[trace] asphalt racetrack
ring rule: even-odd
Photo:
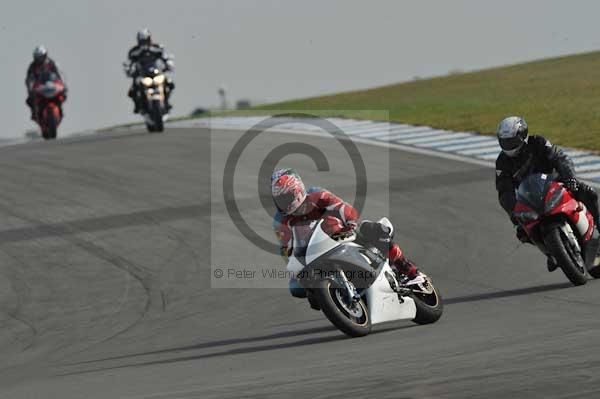
[[[396,227],[396,240],[413,260],[432,277],[447,301],[444,316],[438,323],[422,327],[407,321],[375,326],[370,336],[349,340],[303,300],[291,298],[286,288],[264,288],[266,282],[233,276],[223,289],[214,278],[215,268],[246,265],[251,269],[269,265],[285,269],[279,257],[261,250],[242,237],[225,212],[219,169],[242,132],[199,129],[168,129],[161,135],[131,129],[83,137],[0,148],[0,398],[9,398],[314,398],[337,397],[409,398],[600,398],[600,282],[591,281],[583,287],[572,288],[561,272],[547,273],[543,256],[535,249],[518,244],[509,221],[497,204],[493,169],[455,161],[391,150],[388,161],[367,163],[370,172],[385,177],[371,187],[368,195],[389,194],[391,209],[385,201],[367,201],[366,217],[389,216]],[[289,165],[306,171],[306,180],[315,179],[337,194],[353,193],[352,171],[334,165],[344,154],[334,139],[265,133],[270,146],[297,141],[316,146],[328,155],[332,169],[321,175],[307,156],[289,156]],[[236,172],[236,200],[245,218],[272,242],[271,221],[257,199],[257,168],[263,153],[244,153]],[[358,149],[370,159],[386,149],[359,143]]]

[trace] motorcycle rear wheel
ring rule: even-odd
[[[430,324],[436,322],[440,319],[443,313],[443,303],[441,295],[435,286],[434,286],[429,279],[428,282],[433,290],[432,294],[413,293],[412,297],[416,306],[416,316],[412,321],[419,325]]]
[[[566,276],[573,285],[578,286],[586,284],[587,280],[585,273],[585,267],[580,255],[578,258],[571,248],[568,239],[560,228],[554,228],[547,232],[544,238],[547,247],[551,254],[556,260],[559,266],[563,271]]]
[[[346,293],[344,289],[335,287],[332,280],[328,279],[319,280],[314,290],[314,295],[318,302],[321,310],[330,322],[340,330],[350,337],[360,337],[369,334],[372,328],[368,310],[363,299],[350,305],[345,300]],[[354,314],[349,313],[349,306],[353,306],[351,310]]]
[[[591,276],[595,279],[599,279],[600,277],[600,266],[596,266],[588,271],[590,275]]]

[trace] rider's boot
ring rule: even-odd
[[[289,289],[290,293],[293,297],[300,298],[306,298],[307,296],[307,292],[305,288],[301,286],[299,282],[296,278],[293,278],[289,280]]]
[[[555,271],[558,267],[558,265],[552,257],[548,257],[547,260],[547,268],[549,272],[551,272]]]
[[[25,102],[28,107],[30,108],[31,116],[30,115],[31,120],[35,120],[35,112],[34,108],[35,108],[32,96],[30,93],[27,97]]]
[[[137,89],[133,86],[129,89],[128,93],[128,97],[130,97],[134,104],[134,108],[133,112],[137,115],[140,111],[140,102],[139,95],[137,91]]]
[[[416,266],[412,262],[405,258],[403,258],[394,262],[392,266],[394,267],[397,272],[398,279],[400,284],[405,286],[410,284],[411,281],[416,279],[419,275],[419,271]]]
[[[175,87],[175,86],[174,82],[170,79],[169,78],[167,84],[168,90],[165,97],[165,104],[167,112],[168,113],[172,109],[172,105],[170,103],[170,97]]]
[[[170,103],[170,96],[171,90],[170,90],[166,93],[165,98],[165,104],[166,112],[169,113],[172,108],[172,106]]]

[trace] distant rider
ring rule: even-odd
[[[530,174],[538,173],[551,174],[555,172],[563,183],[566,189],[570,191],[577,200],[583,202],[592,214],[597,228],[599,228],[599,218],[598,197],[596,191],[590,186],[576,178],[574,164],[566,154],[558,147],[552,144],[542,136],[528,135],[528,126],[524,119],[513,115],[501,121],[498,127],[497,136],[502,151],[496,161],[496,187],[501,205],[508,214],[512,222],[516,227],[517,238],[523,242],[530,242],[526,233],[514,217],[513,212],[516,202],[516,190],[523,179]],[[548,263],[548,269],[553,272],[558,266],[549,258]]]
[[[39,82],[44,83],[43,80],[46,79],[54,74],[57,79],[62,80],[62,77],[56,63],[49,57],[46,48],[42,45],[38,45],[33,52],[33,60],[28,67],[25,82],[28,94],[27,96],[26,103],[29,107],[31,111],[31,119],[35,120],[35,109],[33,88],[35,84]],[[66,86],[65,88],[63,102],[66,98]]]
[[[327,219],[329,223],[333,223],[337,226],[325,226],[326,231],[328,227],[336,227],[348,232],[357,229],[358,240],[371,243],[377,248],[386,252],[392,266],[402,276],[401,281],[404,285],[417,277],[419,273],[415,265],[406,258],[399,246],[392,242],[393,234],[393,226],[365,220],[359,224],[359,214],[352,206],[330,192],[324,189],[313,187],[307,191],[299,175],[292,169],[283,169],[275,172],[272,176],[272,196],[278,210],[273,226],[280,243],[280,253],[286,259],[291,255],[293,239],[292,227],[298,222],[317,220],[329,216],[334,217]],[[290,281],[290,290],[293,295],[297,291],[296,282]]]
[[[131,48],[128,53],[127,75],[133,78],[132,86],[129,90],[128,95],[134,102],[134,113],[139,113],[140,109],[142,92],[140,87],[136,83],[136,79],[140,74],[144,67],[154,64],[157,60],[163,60],[165,67],[165,71],[171,71],[174,67],[174,61],[166,54],[162,45],[152,42],[151,33],[147,28],[137,32],[137,45]],[[165,104],[168,110],[172,109],[169,101],[170,95],[175,87],[174,83],[168,76],[165,87],[166,91],[165,96]]]

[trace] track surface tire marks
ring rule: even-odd
[[[431,274],[449,304],[440,323],[420,327],[407,322],[375,327],[372,335],[356,340],[346,339],[320,315],[282,289],[210,289],[210,251],[235,251],[267,264],[282,264],[275,256],[257,254],[246,241],[218,242],[210,248],[210,208],[215,213],[223,204],[209,194],[211,156],[223,159],[240,132],[224,131],[210,132],[200,129],[171,129],[160,135],[148,135],[134,130],[50,143],[41,143],[0,149],[0,213],[4,222],[0,233],[0,396],[14,398],[131,398],[324,397],[367,395],[382,398],[412,398],[599,397],[600,349],[596,335],[600,325],[597,310],[600,300],[596,281],[573,289],[559,272],[547,274],[542,257],[534,249],[517,245],[510,224],[496,202],[492,169],[392,150],[390,165],[368,165],[390,170],[391,218],[397,229],[396,238],[409,257]],[[336,153],[334,140],[304,136],[303,141]],[[335,193],[349,190],[347,180],[333,175],[325,184]],[[299,169],[315,172],[308,159],[295,158],[289,162]],[[240,203],[251,203],[256,187],[241,188]],[[366,216],[377,216],[386,209],[385,204],[373,204]],[[272,135],[274,145],[286,143],[292,138]],[[237,235],[232,225],[223,223],[223,234]],[[361,152],[383,151],[375,146],[359,145]],[[242,165],[240,179],[255,175]],[[264,217],[261,211],[247,211],[251,218]]]

